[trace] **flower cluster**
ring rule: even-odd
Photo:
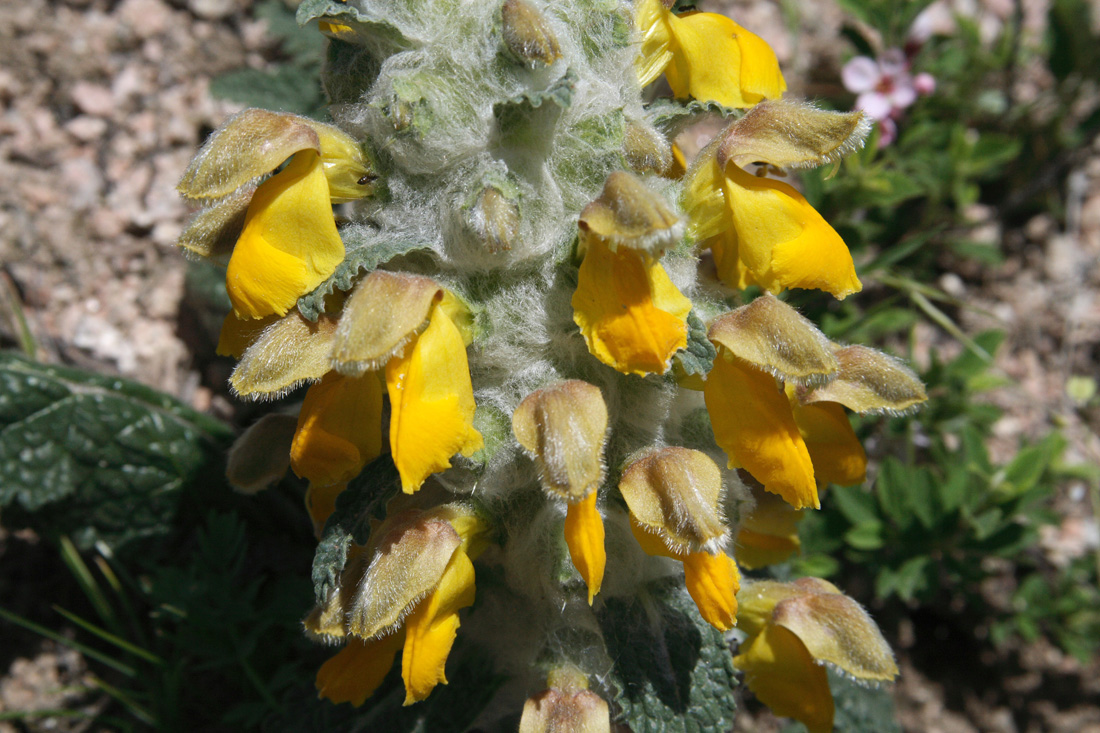
[[[743,581],[740,571],[782,561],[798,550],[797,518],[819,506],[824,486],[862,482],[867,460],[845,412],[901,412],[924,400],[923,386],[901,362],[869,348],[834,343],[778,296],[792,288],[820,290],[841,299],[862,289],[852,258],[840,236],[794,187],[765,173],[833,163],[861,146],[870,126],[864,115],[826,112],[782,96],[787,86],[768,44],[722,15],[676,11],[662,0],[636,0],[630,12],[598,0],[569,0],[559,7],[522,0],[411,10],[398,0],[344,3],[316,0],[298,14],[331,37],[326,85],[336,126],[261,109],[243,112],[214,133],[185,174],[180,192],[205,204],[180,241],[192,253],[227,261],[226,286],[234,307],[223,326],[219,352],[239,358],[230,385],[244,399],[279,399],[308,384],[296,416],[269,415],[243,434],[229,460],[230,479],[251,492],[279,478],[287,467],[308,483],[305,504],[319,540],[317,605],[304,624],[311,637],[343,647],[318,671],[316,688],[329,700],[360,705],[385,683],[399,653],[405,705],[424,700],[446,679],[461,620],[472,644],[492,648],[500,673],[519,680],[505,691],[528,690],[520,730],[610,730],[616,662],[602,641],[590,639],[608,599],[642,597],[656,579],[678,577],[706,625],[748,634],[733,662],[762,701],[820,731],[831,728],[832,705],[821,663],[873,682],[897,674],[883,638],[860,607],[824,581]],[[675,129],[701,110],[721,110],[730,124],[690,165],[671,141]],[[663,74],[678,101],[645,104],[641,89]],[[488,570],[493,583],[476,591],[475,577]],[[331,205],[352,202],[338,218]]]

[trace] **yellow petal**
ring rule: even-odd
[[[825,668],[816,664],[799,638],[783,627],[766,624],[759,634],[749,639],[742,648],[742,653],[734,658],[734,665],[745,672],[745,683],[754,694],[777,715],[794,718],[804,723],[811,733],[831,733],[833,727],[834,707]]]
[[[457,453],[469,456],[484,446],[481,435],[472,425],[475,407],[465,345],[461,334],[442,308],[437,307],[432,310],[429,325],[404,355],[392,358],[386,366],[386,381],[391,403],[390,444],[394,459],[402,480],[402,490],[408,494],[414,493],[429,475],[450,467],[450,457]]]
[[[327,698],[334,703],[349,702],[357,707],[362,705],[366,699],[374,693],[384,680],[392,665],[397,651],[404,641],[404,633],[399,632],[382,638],[365,641],[352,638],[339,653],[325,662],[318,671],[315,684],[321,699]]]
[[[690,96],[702,101],[714,101],[727,107],[747,108],[764,99],[780,96],[786,87],[774,53],[767,43],[723,15],[704,12],[691,12],[678,16],[669,13],[667,20],[672,36],[673,60],[666,70],[666,76],[676,97]]]
[[[787,387],[795,421],[806,444],[814,469],[815,477],[821,487],[829,483],[845,486],[862,483],[866,479],[867,456],[852,428],[846,412],[840,404],[832,402],[822,402],[805,405],[800,404],[795,395],[794,387]]]
[[[273,315],[257,320],[246,320],[238,318],[231,310],[223,321],[216,350],[218,356],[230,356],[239,359],[250,345],[254,342],[267,327],[279,319],[277,315]]]
[[[803,514],[801,510],[796,510],[776,495],[754,490],[753,495],[757,502],[751,513],[742,518],[735,541],[735,556],[740,566],[751,570],[785,561],[800,550],[800,539],[798,533],[798,524]]]
[[[320,538],[325,524],[335,509],[336,498],[348,486],[346,482],[329,485],[318,485],[311,483],[306,493],[305,500],[306,507],[312,521],[315,537]]]
[[[670,14],[660,0],[638,0],[635,22],[642,37],[639,55],[635,60],[635,69],[641,86],[647,85],[656,79],[672,60],[672,53],[670,49],[671,35],[667,20]]]
[[[313,290],[331,275],[344,256],[344,247],[333,218],[328,187],[320,157],[314,150],[304,150],[294,155],[285,168],[258,187],[249,206],[243,231],[234,248],[227,270],[227,289],[235,311],[239,317],[257,319],[275,313],[282,315],[294,306],[299,297]]]
[[[714,627],[722,631],[732,628],[736,624],[737,604],[736,595],[740,585],[740,577],[735,561],[724,553],[712,554],[703,551],[687,554],[683,559],[686,588],[699,609],[701,616]]]
[[[474,567],[464,551],[455,552],[436,590],[418,604],[406,620],[406,637],[402,661],[402,673],[406,689],[405,706],[425,699],[438,683],[446,684],[445,664],[460,625],[457,613],[460,609],[473,604],[475,593]]]
[[[606,561],[603,521],[596,506],[597,492],[592,491],[586,499],[568,505],[564,529],[565,539],[574,565],[586,583],[588,590],[588,603],[591,605],[602,584]]]
[[[624,373],[641,375],[667,372],[674,353],[687,344],[687,316],[692,303],[677,290],[660,264],[644,254],[621,248],[614,253],[602,238],[592,237],[579,272],[577,289],[572,299],[575,323],[580,327],[591,353],[602,362]]]
[[[825,290],[840,299],[861,289],[849,251],[838,234],[794,188],[783,182],[751,175],[730,162],[726,167],[723,187],[729,212],[737,237],[738,255],[753,277],[765,289],[776,293],[790,287]]]
[[[716,440],[730,458],[731,467],[741,465],[769,491],[780,495],[795,508],[819,507],[816,482],[809,453],[794,421],[789,401],[771,375],[744,365],[720,353],[705,383],[704,396]]]
[[[728,286],[734,289],[743,290],[751,286],[758,285],[752,274],[740,259],[738,251],[736,230],[728,227],[726,230],[706,241],[704,247],[709,246],[719,279]]]
[[[359,377],[349,377],[330,371],[320,382],[311,386],[305,396],[291,450],[291,467],[297,475],[317,484],[329,485],[347,481],[356,476],[367,463],[381,454],[382,389],[376,374],[369,374]]]
[[[788,88],[780,70],[774,51],[766,41],[735,23],[735,40],[739,47],[741,60],[740,69],[740,81],[741,93],[748,106],[754,105],[766,99],[774,99],[780,97]]]
[[[730,228],[723,187],[725,176],[722,167],[717,163],[716,156],[718,141],[714,141],[700,152],[685,173],[682,197],[682,203],[689,220],[688,233],[699,242],[720,234]]]

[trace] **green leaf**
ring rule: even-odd
[[[651,592],[632,597],[609,598],[598,616],[609,655],[615,662],[610,681],[619,689],[614,701],[621,710],[621,721],[636,733],[706,733],[731,729],[734,721],[736,680],[730,651],[722,634],[702,620],[696,607],[680,583],[663,582],[652,585]]]
[[[831,494],[832,498],[842,515],[855,525],[874,522],[880,522],[880,515],[877,509],[874,497],[860,487],[838,487],[834,488]]]
[[[86,547],[99,538],[116,547],[136,538],[165,532],[175,514],[182,489],[218,464],[233,434],[228,426],[148,387],[120,378],[102,376],[62,367],[38,364],[12,354],[0,354],[0,476],[0,506],[5,506],[5,522],[24,523],[51,535],[71,534],[79,546]]]
[[[706,375],[711,369],[717,353],[716,349],[707,337],[707,330],[706,326],[693,309],[687,316],[687,345],[682,349],[676,352],[675,358],[684,372],[689,375],[695,374]]]
[[[912,503],[909,496],[910,480],[913,476],[913,468],[905,466],[895,459],[889,457],[883,464],[875,483],[874,490],[880,506],[884,514],[891,519],[901,528],[907,527],[912,521],[911,507]]]
[[[270,70],[244,69],[225,74],[214,79],[209,86],[212,96],[240,103],[247,106],[294,113],[317,118],[323,117],[325,101],[321,86],[317,81],[318,69],[294,64],[284,64]]]
[[[715,115],[727,119],[741,116],[741,111],[725,107],[713,101],[704,101],[692,100],[685,102],[667,98],[658,98],[646,107],[646,117],[649,122],[671,139],[681,130],[704,117]]]
[[[330,277],[313,291],[297,299],[300,315],[314,322],[324,310],[324,299],[335,289],[350,290],[360,271],[370,271],[399,256],[419,250],[429,249],[429,245],[423,242],[388,239],[383,233],[362,225],[345,227],[341,232],[346,251],[345,258]]]
[[[855,549],[868,551],[880,549],[884,545],[883,526],[878,520],[858,525],[847,532],[844,537],[846,542]]]
[[[1051,433],[1038,443],[1020,450],[1004,470],[1004,481],[1007,486],[1007,492],[1004,484],[998,487],[999,493],[1006,493],[1012,497],[1019,496],[1034,487],[1055,458],[1063,452],[1067,444],[1065,438],[1057,433]]]
[[[336,586],[346,563],[348,551],[352,542],[363,545],[369,540],[371,519],[380,519],[384,514],[385,504],[400,485],[400,478],[391,455],[387,454],[370,463],[337,497],[334,511],[327,521],[314,556],[312,574],[315,596],[318,603],[324,603],[332,589]]]

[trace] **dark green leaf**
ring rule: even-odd
[[[599,617],[609,655],[615,662],[611,681],[618,689],[615,701],[621,710],[621,720],[636,733],[706,733],[731,729],[734,720],[736,679],[732,665],[732,656],[722,634],[705,622],[681,584],[656,583],[651,593],[631,597],[609,598]]]
[[[878,550],[884,545],[883,532],[883,525],[879,522],[875,521],[857,525],[845,534],[845,540],[849,545],[858,550]]]
[[[210,91],[213,96],[237,102],[248,106],[288,112],[319,118],[324,116],[325,102],[320,83],[316,81],[319,68],[304,67],[294,64],[284,64],[269,70],[247,69],[231,72],[216,78],[210,83]]]
[[[336,585],[346,563],[348,551],[352,542],[363,545],[369,540],[371,519],[378,519],[383,516],[385,504],[400,485],[400,478],[391,455],[386,454],[367,465],[364,469],[337,498],[334,511],[325,524],[321,539],[314,556],[312,576],[317,603],[323,603]]]
[[[346,227],[340,231],[347,251],[345,257],[331,277],[313,291],[298,299],[298,308],[303,317],[315,322],[324,309],[324,300],[334,289],[349,290],[361,271],[370,271],[400,255],[429,248],[427,244],[415,241],[387,239],[384,234],[367,226],[359,225]]]
[[[888,458],[883,464],[874,486],[875,493],[883,513],[901,528],[907,527],[912,521],[910,493],[910,482],[913,477],[913,468],[904,466],[896,459]]]
[[[162,533],[174,516],[182,489],[217,464],[233,433],[227,426],[155,390],[124,379],[96,375],[62,367],[37,364],[12,354],[0,354],[0,476],[0,505],[6,506],[5,521],[25,522],[50,534],[70,533],[83,547],[100,538],[118,546],[134,538]]]

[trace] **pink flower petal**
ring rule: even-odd
[[[864,56],[858,56],[853,58],[844,65],[841,72],[841,78],[844,85],[849,91],[858,94],[874,89],[881,79],[881,71],[877,63],[871,58]]]
[[[892,105],[886,96],[878,92],[870,91],[859,95],[856,101],[856,108],[863,110],[868,116],[875,120],[882,120],[888,118],[892,110]]]

